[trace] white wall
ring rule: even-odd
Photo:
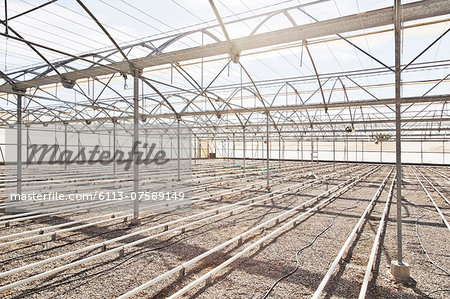
[[[450,142],[432,142],[424,141],[422,144],[422,156],[421,154],[421,142],[402,142],[402,162],[407,163],[424,163],[445,164],[450,165]],[[367,162],[382,162],[395,163],[395,142],[391,141],[377,144],[367,141],[360,141],[356,142],[348,141],[348,161]],[[287,141],[281,144],[281,159],[296,159],[311,160],[311,143],[308,141],[303,141],[303,157],[301,149],[301,142]],[[266,158],[266,144],[263,144],[262,140],[246,141],[246,158]],[[333,161],[333,142],[314,141],[314,152],[318,151],[316,159]],[[233,141],[219,141],[216,141],[217,158],[233,158]],[[335,142],[335,157],[336,161],[347,161],[346,151],[346,142]],[[271,159],[279,159],[279,144],[277,140],[273,140],[270,144],[271,149],[270,154]],[[243,146],[242,141],[235,140],[235,158],[243,158]]]

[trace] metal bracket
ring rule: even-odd
[[[240,51],[236,50],[235,46],[232,43],[231,45],[230,54],[230,58],[233,63],[239,63],[240,53]]]

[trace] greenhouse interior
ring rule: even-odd
[[[167,1],[123,0],[0,0],[0,177],[0,298],[450,298],[450,69],[450,0],[171,0]]]

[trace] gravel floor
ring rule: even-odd
[[[16,288],[1,295],[8,298],[114,298],[249,229],[350,178],[350,176],[342,175],[298,193],[257,205],[253,208],[228,216],[223,216],[188,229],[183,233],[177,232],[145,243],[126,251],[124,257],[112,254],[78,266],[46,278]],[[313,241],[316,235],[329,226],[327,230],[299,255],[300,265],[295,273],[278,283],[270,294],[269,298],[309,298],[314,292],[348,235],[391,167],[383,166],[382,168],[316,213],[300,222],[295,228],[287,230],[261,249],[240,259],[222,271],[211,284],[194,288],[185,297],[194,298],[261,298],[275,281],[295,267],[295,252]],[[411,280],[402,283],[394,281],[389,272],[390,261],[396,257],[396,200],[394,196],[373,277],[369,285],[368,298],[422,298],[428,295],[432,298],[447,298],[450,293],[439,290],[450,289],[450,277],[429,262],[420,245],[416,229],[431,258],[442,268],[450,270],[449,245],[450,235],[410,168],[406,167],[404,173],[405,178],[403,216],[404,260],[411,264]],[[189,210],[147,215],[139,227],[131,227],[122,222],[104,224],[65,234],[56,240],[35,244],[22,244],[15,247],[0,249],[1,272],[10,269],[87,246],[125,234],[209,209],[232,203],[261,194],[263,190],[194,204]],[[342,298],[357,298],[368,258],[390,184],[389,180],[384,190],[342,263],[337,268],[324,293],[325,297]],[[140,293],[137,297],[166,297],[234,255],[250,244],[281,225],[283,221],[279,225],[259,231],[246,238],[241,246],[232,245],[208,257],[188,270],[184,278],[171,277]],[[79,215],[62,215],[39,221],[31,221],[0,230],[0,236],[99,214],[99,212]],[[1,285],[101,252],[97,249],[12,276],[0,280]],[[448,181],[421,166],[420,169],[442,193],[448,195]],[[450,216],[448,206],[430,186],[425,185],[446,216]],[[272,179],[279,179],[276,188],[287,187],[308,179],[303,177],[281,181],[283,175]],[[318,175],[331,172],[332,164],[324,164],[316,168]],[[246,187],[250,182],[242,181],[232,186],[217,186],[214,191],[232,187]],[[252,177],[251,184],[264,184],[264,176]],[[350,169],[353,165],[338,164],[338,169]],[[309,167],[298,165],[299,172],[307,172]],[[361,165],[360,169],[367,170],[374,165]],[[282,167],[294,166],[292,162],[285,162]],[[207,164],[218,167],[222,161]],[[355,176],[356,170],[350,173]]]

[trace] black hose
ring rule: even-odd
[[[352,206],[354,207],[349,207],[342,210],[334,217],[333,218],[329,225],[324,229],[317,235],[314,238],[310,243],[300,249],[296,252],[296,265],[293,270],[281,277],[274,282],[266,293],[260,298],[264,299],[268,297],[270,293],[271,293],[278,283],[295,273],[298,269],[300,264],[299,258],[299,254],[304,250],[312,246],[320,236],[324,234],[325,232],[331,228],[334,223],[335,219],[340,216],[343,212],[347,210],[356,208],[358,206]]]

